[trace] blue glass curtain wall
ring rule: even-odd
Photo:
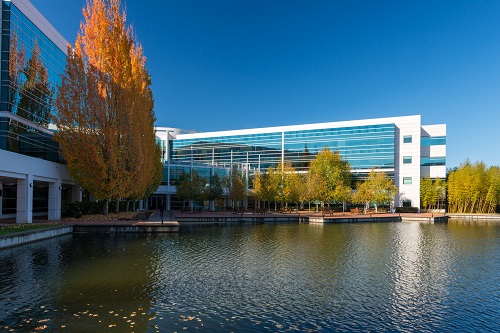
[[[2,28],[1,35],[2,51],[0,57],[0,111],[8,111],[34,124],[48,128],[51,115],[54,111],[54,102],[56,90],[65,68],[66,60],[65,52],[60,49],[32,22],[13,4],[8,1],[2,1]],[[56,143],[51,139],[51,135],[36,130],[36,126],[30,126],[5,118],[0,120],[0,149],[6,149],[14,152],[58,162],[62,161],[57,152],[58,148]]]
[[[383,169],[394,169],[395,133],[395,124],[378,125],[360,126],[343,128],[321,129],[265,133],[239,135],[194,139],[173,139],[172,163],[189,165],[192,163],[228,167],[232,164],[244,165],[249,164],[250,170],[265,170],[270,167],[276,167],[281,161],[283,156],[285,161],[289,161],[299,171],[306,171],[310,163],[325,146],[333,151],[338,151],[345,160],[349,162],[353,170],[369,169],[373,167]]]
[[[445,165],[446,163],[446,158],[444,157],[424,157],[426,158],[421,158],[421,166],[436,166]]]
[[[433,137],[422,137],[421,140],[421,146],[425,146],[442,145],[446,145],[446,136],[437,136]]]
[[[230,169],[228,168],[212,167],[204,165],[193,165],[192,170],[194,170],[203,178],[209,183],[212,176],[216,174],[219,178],[221,180],[229,174]],[[181,174],[185,173],[189,174],[191,171],[191,167],[182,165],[170,165],[170,185],[175,186]],[[168,165],[165,163],[163,171],[163,177],[162,184],[167,186],[168,182]]]

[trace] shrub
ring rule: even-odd
[[[396,207],[396,213],[418,213],[418,207]]]
[[[70,217],[79,218],[82,216],[82,210],[81,203],[79,202],[69,202],[67,205],[67,209],[66,211],[67,213]]]

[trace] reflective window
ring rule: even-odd
[[[446,137],[444,136],[437,136],[435,137],[422,137],[421,140],[421,146],[425,146],[442,145],[446,145]]]
[[[29,126],[4,118],[0,127],[0,148],[23,154],[53,161],[62,161],[57,153],[57,144],[52,140],[50,135],[37,130],[37,126],[49,127],[51,115],[54,111],[54,102],[57,86],[61,80],[61,75],[64,71],[66,62],[66,56],[64,51],[60,49],[10,1],[2,1],[2,26],[0,64],[1,75],[0,96],[0,111],[8,111],[37,125]]]
[[[403,159],[403,164],[411,164],[412,162],[412,156],[404,156]]]
[[[410,135],[406,135],[408,136],[404,136],[403,139],[403,143],[412,143],[412,136]]]
[[[424,158],[421,158],[421,166],[433,166],[446,165],[446,157],[428,157]]]
[[[408,185],[412,184],[412,177],[403,177],[403,183],[404,185]]]
[[[232,164],[247,165],[251,174],[259,170],[263,171],[271,167],[276,167],[283,159],[291,163],[294,168],[299,171],[305,171],[309,168],[309,164],[324,147],[339,152],[343,159],[350,163],[352,170],[363,170],[367,172],[373,167],[383,169],[394,169],[394,138],[395,128],[394,124],[382,124],[380,125],[358,126],[346,128],[333,128],[280,132],[234,135],[194,139],[177,139],[173,141],[172,162],[184,164],[196,163],[225,168],[229,168]]]
[[[59,148],[57,143],[52,140],[52,135],[39,131],[32,127],[23,124],[8,118],[0,118],[0,149],[8,150],[17,153],[33,157],[44,159],[49,161],[63,163],[63,159],[59,154]]]

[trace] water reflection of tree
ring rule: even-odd
[[[21,85],[19,89],[20,96],[18,110],[18,115],[33,122],[47,127],[49,121],[48,121],[52,107],[54,90],[49,82],[47,69],[44,66],[40,58],[40,48],[36,42],[32,50],[32,54],[22,72],[24,74],[25,80]]]
[[[37,41],[31,50],[29,59],[26,62],[27,51],[19,40],[17,34],[13,32],[10,39],[9,50],[9,103],[8,110],[12,113],[41,126],[47,127],[49,123],[49,119],[53,104],[54,89],[49,81],[48,72],[41,59],[41,51]],[[16,121],[10,121],[8,137],[8,149],[19,153],[20,147],[21,136],[34,130]]]
[[[14,33],[11,37],[10,41],[9,52],[9,82],[10,86],[9,93],[9,110],[13,113],[17,113],[17,108],[19,101],[20,96],[19,93],[19,88],[21,81],[20,74],[24,66],[26,53],[24,48],[18,42],[17,34]]]

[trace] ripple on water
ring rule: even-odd
[[[498,331],[500,322],[498,301],[500,233],[489,225],[488,233],[480,227],[389,223],[376,224],[318,226],[300,225],[244,227],[200,229],[178,235],[141,236],[85,235],[55,239],[1,252],[0,291],[0,323],[11,328],[33,330],[43,324],[50,331],[83,329],[89,331],[125,331],[163,332],[204,330],[226,332],[268,332],[399,331],[404,332],[469,331]]]

